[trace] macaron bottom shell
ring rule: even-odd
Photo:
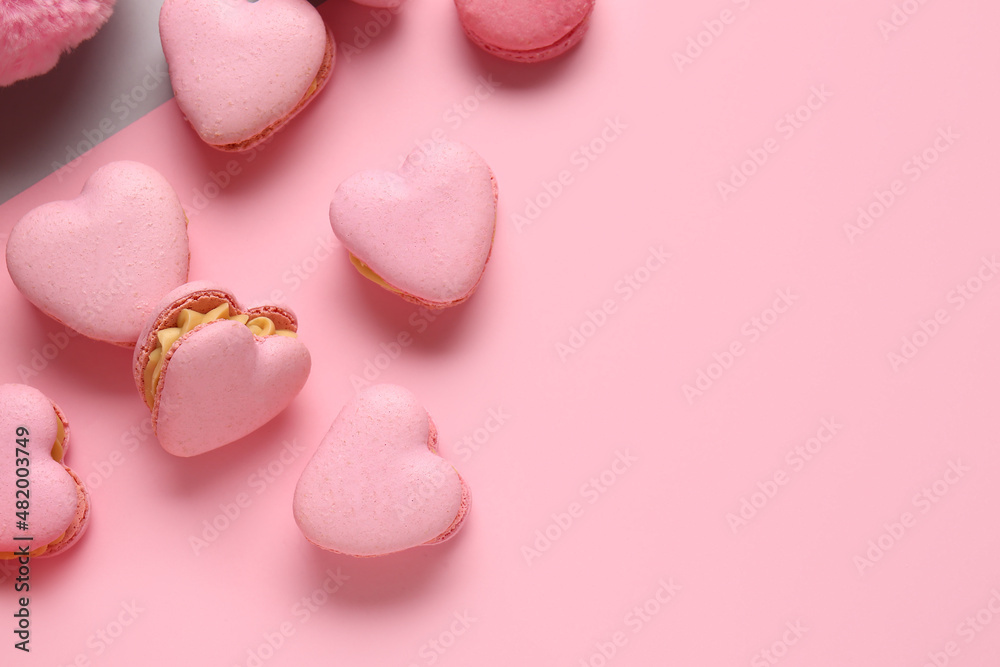
[[[446,302],[440,302],[430,301],[404,291],[390,284],[354,254],[350,252],[349,257],[351,263],[361,275],[387,290],[398,295],[408,302],[434,310],[438,310],[458,305],[469,299],[478,287],[481,277],[467,293],[459,298]]]

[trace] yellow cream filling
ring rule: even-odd
[[[65,438],[65,427],[61,419],[60,420],[57,415],[57,433],[55,442],[51,450],[51,455],[54,460],[61,462],[64,456],[65,451],[63,445]]]
[[[53,460],[61,463],[64,456],[65,450],[63,445],[65,440],[65,426],[62,420],[57,416],[57,432],[55,441],[50,451]],[[49,543],[30,551],[28,557],[36,557],[41,555],[46,552],[48,548],[56,545],[63,541],[66,537],[66,531]],[[12,552],[0,552],[0,560],[11,560],[23,555]]]
[[[315,77],[310,86],[303,97],[303,100],[307,100],[316,92],[319,87],[319,83]]]
[[[402,291],[390,285],[376,273],[366,264],[352,253],[349,253],[349,258],[351,262],[360,273],[366,278],[388,290],[398,294]]]
[[[393,293],[400,294],[404,294],[401,290],[389,284],[369,266],[354,254],[349,252],[349,259],[353,266],[358,270],[361,275]],[[491,243],[491,247],[495,237],[495,228]]]
[[[265,337],[273,335],[296,337],[296,333],[290,330],[278,329],[272,320],[265,316],[258,316],[251,320],[247,314],[230,315],[230,306],[228,301],[205,313],[201,313],[191,309],[183,309],[178,317],[176,327],[162,329],[157,332],[158,346],[150,353],[144,374],[146,401],[149,406],[153,406],[156,388],[159,382],[166,355],[170,348],[179,338],[200,325],[217,320],[228,320],[237,321],[247,326],[255,336]]]

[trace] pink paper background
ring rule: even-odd
[[[0,208],[0,233],[41,202],[74,197],[91,171],[113,159],[136,159],[156,167],[174,184],[191,217],[192,277],[226,284],[245,301],[280,298],[296,309],[315,367],[303,392],[284,415],[244,441],[194,459],[171,458],[148,434],[148,412],[131,384],[130,352],[64,334],[1,278],[0,382],[28,381],[60,404],[74,429],[68,462],[91,482],[93,521],[82,543],[59,558],[32,562],[32,653],[13,651],[13,581],[0,581],[1,664],[66,665],[618,665],[993,665],[1000,659],[1000,457],[996,427],[1000,282],[990,263],[1000,249],[996,181],[1000,7],[990,2],[723,0],[695,4],[601,0],[583,45],[552,64],[517,67],[481,53],[464,38],[449,1],[413,0],[369,44],[339,61],[327,90],[263,150],[227,156],[201,144],[171,101]],[[291,518],[291,496],[298,474],[368,365],[369,377],[405,385],[421,398],[440,429],[441,449],[471,484],[474,506],[464,530],[449,544],[359,561],[323,552],[304,541]],[[415,144],[441,134],[475,146],[496,171],[502,197],[493,257],[477,295],[435,320],[358,276],[328,228],[327,207],[338,182],[361,168],[394,168]],[[354,44],[371,11],[332,0],[320,10],[342,44]],[[898,178],[891,206],[852,242],[845,230],[863,208],[888,200]],[[717,185],[752,157],[745,184],[724,199]],[[189,541],[214,520],[227,528],[197,554]],[[701,34],[702,53],[680,68],[674,58]],[[892,365],[905,337],[920,346],[910,360]],[[732,526],[744,500],[759,505],[744,525]],[[218,517],[240,500],[246,505],[234,521]],[[896,7],[906,24],[883,35]],[[926,152],[933,164],[914,172],[912,158]],[[393,349],[400,331],[414,336],[411,346]],[[670,253],[664,265],[651,260],[650,247]],[[685,396],[703,370],[702,395]]]

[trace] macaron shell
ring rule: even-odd
[[[245,308],[230,291],[206,280],[190,282],[177,287],[162,297],[147,320],[141,331],[133,355],[133,376],[137,389],[144,395],[145,370],[148,362],[149,355],[158,345],[157,331],[163,328],[176,326],[177,318],[182,310],[197,305],[209,309],[226,302],[230,303],[232,312],[248,313],[251,319],[259,314],[272,318],[277,328],[293,331],[298,331],[297,317],[290,307],[279,304],[260,304]]]
[[[594,0],[455,0],[462,26],[471,40],[486,51],[505,59],[522,62],[537,62],[555,57],[570,49],[584,37],[594,5]]]
[[[38,558],[54,556],[68,549],[76,544],[84,534],[89,523],[90,509],[89,495],[83,482],[73,470],[66,468],[67,472],[73,479],[76,485],[77,499],[76,512],[72,521],[62,537],[58,542],[47,547],[43,553],[34,557]]]
[[[204,299],[214,299],[215,306],[227,301],[234,305],[235,309],[239,310],[237,302],[231,293],[209,281],[191,281],[179,286],[164,295],[156,305],[144,324],[138,337],[133,356],[133,378],[139,393],[145,395],[144,377],[149,355],[158,345],[156,332],[163,328],[174,326],[178,315],[183,308],[188,307]]]
[[[156,170],[134,161],[111,162],[93,173],[76,199],[48,203],[29,212],[13,227],[6,248],[7,268],[14,283],[25,297],[45,313],[86,336],[124,346],[134,345],[144,322],[161,296],[187,280],[189,261],[187,219],[174,189]]]
[[[348,250],[394,289],[429,307],[446,307],[462,302],[476,290],[491,252],[496,223],[497,187],[492,171],[483,159],[469,147],[457,142],[443,142],[412,152],[398,172],[364,171],[349,177],[336,190],[330,209],[331,224],[336,235]]]
[[[160,36],[177,102],[181,110],[204,141],[217,147],[238,150],[248,148],[304,107],[311,86],[323,87],[336,56],[333,39],[315,8],[306,0],[213,0],[166,0],[162,6],[159,21]]]
[[[255,431],[283,411],[300,391],[308,378],[311,362],[308,350],[298,339],[281,336],[256,337],[245,325],[229,320],[218,320],[203,325],[182,336],[167,352],[152,411],[153,429],[160,443],[168,453],[184,457],[197,455],[235,441]]]
[[[306,539],[324,549],[354,556],[372,556],[388,554],[416,546],[436,543],[451,537],[462,524],[469,508],[469,491],[454,467],[436,454],[436,431],[427,413],[409,390],[393,385],[376,385],[365,390],[343,408],[304,471],[296,487],[293,503],[293,514]]]
[[[81,532],[88,512],[86,493],[79,481],[61,462],[52,458],[52,449],[58,433],[58,419],[54,404],[38,390],[24,385],[0,384],[0,431],[4,438],[4,446],[0,452],[0,552],[15,552],[26,543],[31,551],[38,550],[67,532],[74,538]],[[28,498],[27,531],[18,528],[17,490],[17,468],[27,468]],[[27,427],[28,466],[16,459],[25,457],[17,451],[18,427]],[[15,536],[33,538],[30,542],[15,540]],[[69,442],[69,431],[67,427],[64,444]]]
[[[56,543],[47,545],[44,552],[34,557],[50,557],[67,550],[78,542],[85,532],[88,525],[91,510],[89,494],[83,481],[77,473],[65,465],[65,458],[68,451],[71,438],[71,431],[69,423],[66,417],[59,407],[53,403],[53,407],[58,419],[62,422],[64,430],[64,438],[62,444],[62,462],[66,471],[73,480],[76,486],[77,498],[76,512],[73,520],[65,532]]]

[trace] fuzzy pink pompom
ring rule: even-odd
[[[0,0],[0,86],[6,86],[16,81],[46,73],[54,67],[63,51],[67,51],[92,36],[110,18],[115,0]]]

